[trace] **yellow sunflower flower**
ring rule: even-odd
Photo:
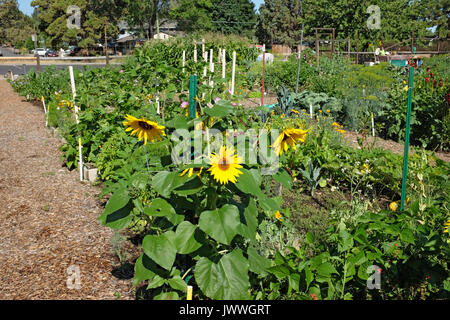
[[[389,209],[392,211],[396,211],[398,208],[398,201],[394,202],[393,202],[389,204]]]
[[[450,220],[446,220],[448,221],[443,225],[445,226],[444,229],[444,233],[448,233],[448,230],[450,226]]]
[[[233,147],[225,148],[227,147],[223,146],[218,154],[213,153],[210,157],[209,164],[212,166],[208,169],[216,181],[222,184],[226,184],[230,181],[236,183],[236,178],[243,173],[237,169],[242,168],[241,162],[243,162],[242,158],[238,156],[235,152]]]
[[[195,174],[199,177],[201,177],[201,173],[203,169],[203,167],[195,167],[191,168],[188,168],[184,170],[183,171],[180,175],[180,176],[184,176],[187,172],[189,178],[194,174]]]
[[[139,119],[127,114],[125,118],[129,121],[123,121],[123,125],[128,127],[125,131],[132,131],[131,135],[137,134],[139,141],[141,141],[144,137],[144,144],[147,144],[147,140],[153,142],[156,140],[162,140],[162,136],[166,136],[164,131],[165,127],[158,124],[152,121],[147,120],[143,117]]]
[[[306,137],[308,130],[290,128],[282,131],[275,142],[272,147],[274,148],[277,155],[281,155],[282,153],[287,151],[290,146],[295,149],[298,142],[305,142]]]
[[[299,111],[298,111],[294,109],[293,109],[290,111],[296,114],[299,114]]]
[[[281,213],[278,211],[275,213],[275,218],[279,220],[280,221],[282,221],[282,217],[283,217]]]

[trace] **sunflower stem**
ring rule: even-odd
[[[147,170],[150,177],[150,171],[148,159],[147,152],[146,144],[144,144],[144,148],[146,161]]]

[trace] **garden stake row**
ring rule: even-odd
[[[413,82],[414,72],[414,68],[411,61],[409,66],[408,89],[407,106],[406,125],[406,129],[404,149],[403,170],[402,182],[401,201],[401,205],[400,210],[403,211],[404,207],[406,191],[407,171],[408,157],[409,147],[410,125],[411,112],[412,96]],[[415,52],[415,46],[412,51],[413,55]]]

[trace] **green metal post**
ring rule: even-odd
[[[406,190],[407,172],[408,158],[409,148],[410,126],[411,111],[412,97],[413,84],[414,70],[414,66],[409,66],[408,90],[407,106],[406,125],[405,143],[404,148],[403,171],[402,179],[401,202],[400,210],[403,211],[405,202]],[[415,46],[413,49],[413,53],[415,53]]]
[[[190,76],[189,87],[189,118],[194,119],[196,116],[196,106],[197,86],[197,77],[196,75],[192,75]]]

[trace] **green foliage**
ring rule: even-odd
[[[123,5],[121,1],[111,0],[92,1],[82,0],[76,0],[69,2],[65,0],[50,1],[48,0],[34,0],[30,4],[36,8],[40,31],[49,36],[50,43],[53,48],[61,46],[63,42],[77,45],[83,48],[91,47],[95,44],[103,42],[105,24],[107,29],[107,34],[109,37],[116,36],[118,32],[117,25],[118,20],[122,17]],[[81,15],[81,21],[80,29],[76,28],[69,29],[67,25],[67,20],[73,13],[66,11],[70,5],[79,6]]]
[[[246,36],[250,38],[253,36],[256,23],[257,17],[254,11],[254,2],[247,0],[214,0],[213,3],[212,18],[212,22],[216,31],[228,34],[232,33]]]
[[[196,299],[448,299],[448,237],[443,231],[444,222],[448,220],[449,164],[439,160],[431,152],[418,149],[410,155],[407,191],[410,199],[404,212],[386,212],[389,201],[399,201],[403,158],[388,151],[367,146],[357,149],[346,145],[341,127],[334,122],[346,119],[346,102],[368,96],[367,111],[386,110],[377,92],[402,90],[403,75],[384,65],[373,67],[348,66],[337,59],[325,59],[318,71],[304,65],[311,73],[302,83],[314,89],[291,96],[288,85],[282,87],[279,99],[280,110],[272,114],[267,107],[247,108],[238,105],[240,97],[229,95],[226,79],[210,74],[199,78],[196,121],[203,122],[202,127],[220,130],[236,129],[232,136],[249,129],[287,128],[291,127],[307,129],[306,141],[288,149],[280,158],[281,168],[272,176],[261,176],[262,163],[244,163],[236,183],[220,184],[211,176],[206,163],[181,166],[170,157],[178,142],[173,135],[175,129],[193,129],[194,122],[179,105],[186,99],[187,75],[193,72],[201,73],[204,63],[186,65],[187,73],[180,72],[182,49],[192,53],[194,36],[186,39],[174,39],[167,42],[154,41],[136,50],[136,55],[120,67],[75,71],[79,125],[70,107],[71,93],[67,70],[32,73],[10,83],[20,94],[32,101],[43,95],[50,109],[49,124],[58,126],[65,143],[61,149],[67,166],[74,169],[78,161],[78,137],[82,138],[83,159],[96,165],[105,184],[100,196],[109,195],[104,212],[97,218],[104,226],[117,230],[125,229],[140,239],[141,256],[134,263],[134,286],[141,286],[152,299],[184,299],[187,285],[193,285]],[[163,140],[146,144],[125,132],[123,122],[127,114],[152,120],[166,127]],[[246,61],[254,60],[255,50],[233,37],[207,41],[207,48],[226,48],[228,54],[234,50],[238,52],[241,73],[248,71]],[[378,269],[370,271],[372,264],[382,270],[381,290],[368,290],[366,280]],[[295,110],[314,104],[315,118]],[[246,138],[245,153],[256,148],[254,138]],[[440,100],[432,95],[419,101],[433,104]],[[202,173],[189,175],[184,170],[203,167]],[[442,97],[441,86],[427,88]],[[439,71],[445,65],[441,59],[434,61]],[[201,82],[214,79],[214,88]],[[157,114],[156,95],[159,99],[161,114]],[[319,86],[314,77],[320,77],[325,82]],[[286,202],[286,192],[290,194],[291,200]],[[193,148],[189,137],[186,141]]]
[[[6,44],[13,45],[18,48],[24,46],[25,42],[29,36],[32,32],[32,23],[31,18],[26,15],[19,10],[18,4],[16,0],[2,0],[0,3],[0,44]]]

